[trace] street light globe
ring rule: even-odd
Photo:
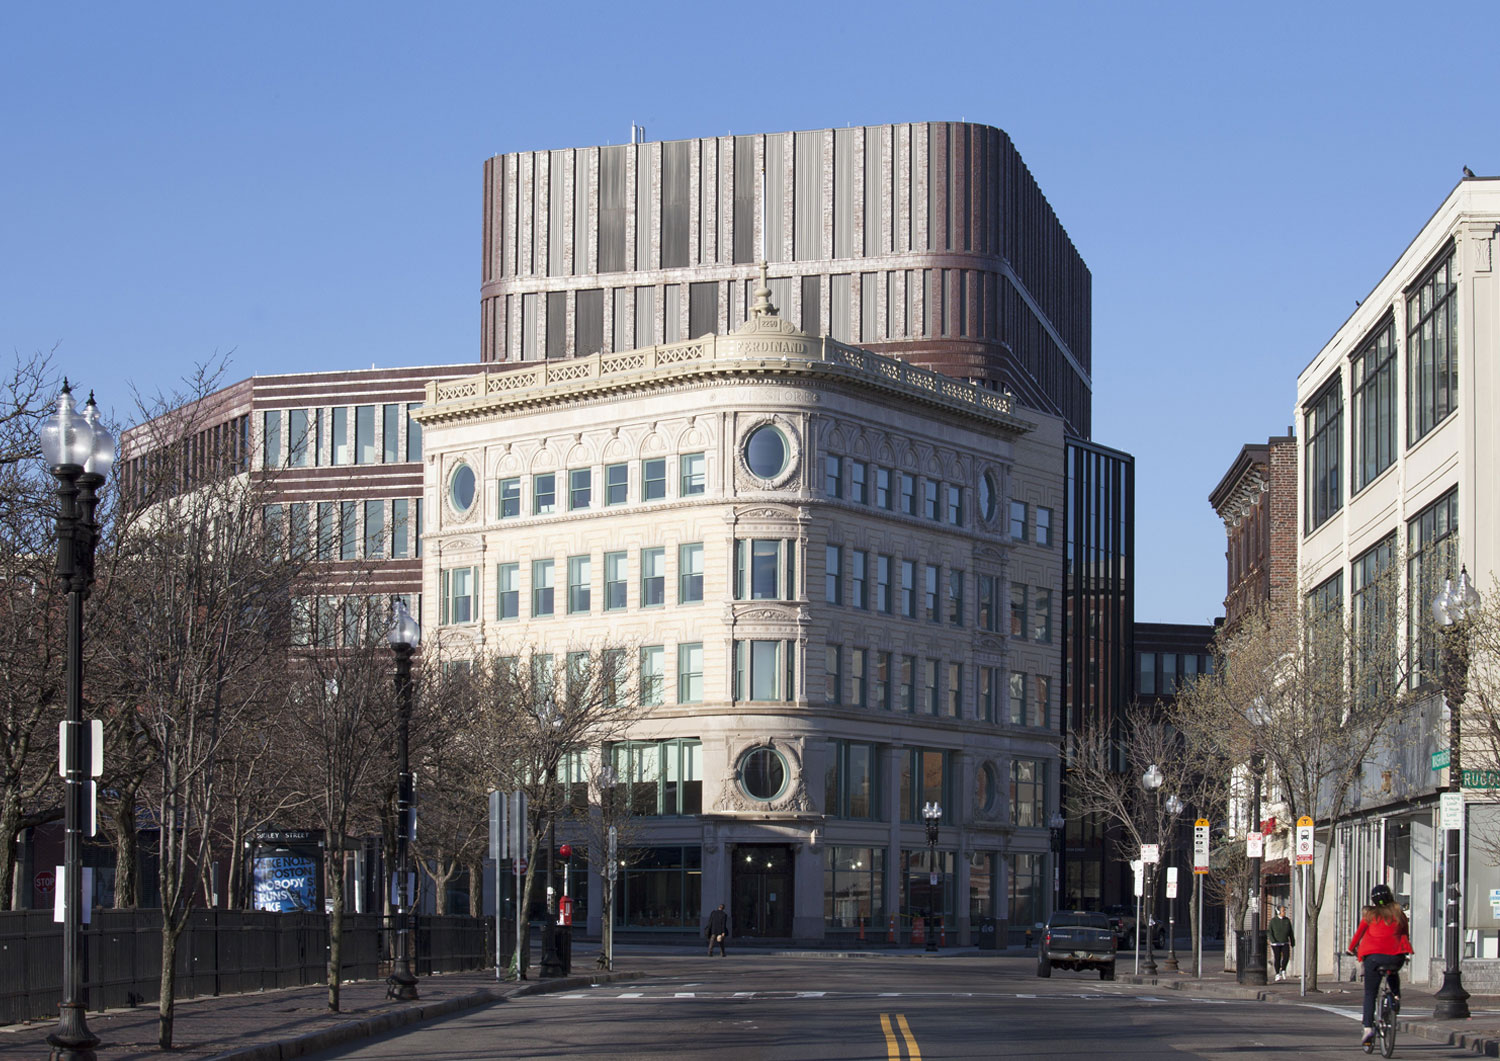
[[[1160,788],[1164,782],[1164,776],[1158,766],[1153,762],[1143,774],[1141,781],[1143,787],[1149,791],[1154,791]]]
[[[1176,794],[1172,794],[1166,801],[1166,808],[1169,814],[1175,816],[1181,813],[1184,808],[1184,804]]]
[[[94,448],[93,430],[85,417],[78,412],[69,385],[65,379],[59,396],[56,410],[42,421],[39,430],[39,441],[43,456],[49,467],[54,469],[67,466],[82,467],[89,460]]]
[[[1445,579],[1442,587],[1432,601],[1431,608],[1435,622],[1441,627],[1447,627],[1452,626],[1455,620],[1452,614],[1452,608],[1454,597],[1452,579]]]
[[[89,456],[84,464],[85,473],[107,479],[114,463],[116,454],[114,435],[101,423],[98,408],[92,391],[83,409],[83,417],[92,430],[92,448]]]
[[[410,615],[404,600],[398,598],[395,603],[393,621],[387,636],[391,646],[405,646],[414,650],[420,644],[421,632],[420,624]]]

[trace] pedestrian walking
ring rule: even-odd
[[[728,917],[722,902],[709,916],[706,931],[708,942],[708,956],[712,956],[717,944],[721,958],[727,956],[725,949],[728,927]]]
[[[1274,961],[1274,977],[1276,981],[1285,981],[1291,948],[1295,945],[1295,937],[1292,923],[1286,916],[1285,905],[1277,905],[1276,916],[1271,919],[1267,927],[1267,937],[1272,950]]]

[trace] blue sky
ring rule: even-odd
[[[1011,135],[1093,273],[1094,438],[1138,457],[1138,620],[1204,622],[1221,613],[1224,532],[1205,499],[1243,444],[1283,432],[1292,421],[1296,375],[1371,288],[1459,178],[1463,164],[1484,175],[1500,173],[1495,50],[1500,5],[1049,3],[899,4],[873,1],[817,5],[368,3],[8,4],[0,13],[0,340],[14,353],[54,350],[55,363],[127,418],[131,391],[168,389],[196,364],[230,355],[230,378],[266,372],[477,360],[481,161],[502,151],[626,141],[633,119],[654,139],[915,120],[965,119],[1000,126]]]

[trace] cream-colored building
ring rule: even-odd
[[[1500,347],[1500,281],[1494,258],[1500,219],[1500,179],[1461,180],[1377,285],[1299,376],[1296,411],[1300,445],[1299,566],[1304,589],[1322,606],[1359,620],[1361,596],[1384,565],[1399,563],[1405,608],[1398,631],[1414,664],[1413,685],[1430,693],[1367,770],[1333,850],[1341,902],[1320,952],[1332,957],[1352,932],[1361,896],[1382,880],[1410,907],[1419,983],[1442,964],[1442,834],[1436,823],[1436,791],[1448,782],[1447,771],[1432,766],[1449,744],[1443,706],[1432,676],[1432,631],[1424,626],[1428,609],[1443,580],[1465,565],[1481,592],[1489,592],[1500,566],[1500,492],[1495,489],[1495,458],[1500,449],[1496,350]],[[1466,982],[1500,979],[1500,907],[1488,904],[1500,877],[1487,843],[1470,843],[1465,854],[1464,954]],[[1468,836],[1494,835],[1498,821],[1492,787],[1467,789]]]
[[[965,940],[978,917],[1029,923],[1045,918],[1054,882],[1047,824],[1056,807],[1064,435],[1058,418],[1013,407],[1009,396],[798,330],[769,309],[764,289],[748,322],[732,334],[517,367],[431,384],[418,418],[425,429],[424,628],[444,656],[556,653],[609,641],[637,645],[656,700],[625,752],[612,752],[636,780],[659,778],[658,813],[641,819],[643,853],[621,874],[619,927],[693,932],[720,901],[729,906],[734,935],[799,939],[908,937],[912,914],[943,913],[949,942]],[[927,801],[944,807],[934,886],[921,811]],[[589,932],[599,931],[597,903],[589,904]],[[596,896],[602,880],[591,871],[585,889]]]

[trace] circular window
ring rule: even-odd
[[[995,770],[992,764],[987,763],[982,765],[976,773],[975,805],[980,811],[988,813],[993,810],[997,791]]]
[[[781,431],[773,425],[765,424],[755,429],[749,436],[745,444],[745,459],[750,471],[759,478],[767,480],[773,479],[780,475],[786,466],[789,454],[789,446]]]
[[[786,785],[787,773],[785,762],[779,753],[768,747],[760,747],[750,751],[742,758],[740,766],[740,781],[745,793],[756,800],[771,801],[781,794]]]
[[[472,506],[475,498],[476,480],[473,470],[465,463],[459,463],[455,468],[450,479],[450,500],[456,511],[465,512]]]
[[[986,472],[981,477],[979,485],[979,509],[982,520],[987,523],[993,522],[997,514],[999,492],[992,472]]]

